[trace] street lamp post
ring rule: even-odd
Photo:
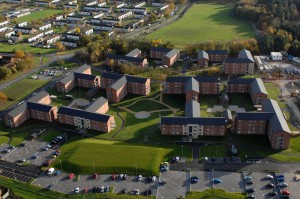
[[[61,170],[63,173],[62,164],[61,160],[60,159],[59,161],[60,161]]]

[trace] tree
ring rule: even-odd
[[[0,100],[3,101],[7,101],[7,97],[8,98],[6,94],[2,92],[0,92]]]
[[[276,75],[279,80],[281,78],[283,73],[283,69],[278,67],[277,67],[274,72],[275,72]]]
[[[56,42],[55,46],[58,51],[64,51],[66,49],[62,42]]]
[[[91,36],[87,35],[82,36],[80,37],[80,41],[79,41],[82,46],[86,46],[87,44],[91,42]]]
[[[79,27],[76,27],[75,30],[76,33],[79,34],[81,33],[81,31]]]
[[[25,52],[22,50],[16,50],[15,53],[15,57],[18,58],[23,58],[25,56]]]
[[[0,79],[3,79],[12,74],[11,70],[9,68],[5,67],[1,67],[0,70]]]
[[[169,6],[170,11],[173,11],[175,7],[174,3],[172,1],[171,3],[170,1]]]

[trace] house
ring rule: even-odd
[[[133,12],[131,11],[126,11],[128,12],[119,13],[117,17],[120,21],[121,20],[129,17],[132,16]]]
[[[0,27],[3,26],[10,24],[9,23],[9,21],[7,20],[2,21],[0,23]]]
[[[42,26],[34,27],[34,28],[40,31],[43,31],[47,29],[51,28],[51,23],[45,23],[41,25]]]
[[[48,1],[34,1],[34,4],[35,6],[46,7],[50,6],[52,4]]]
[[[65,34],[65,36],[67,39],[76,40],[74,41],[79,41],[81,36],[80,34],[72,33],[69,33]]]
[[[146,2],[144,1],[142,2],[138,2],[134,4],[134,8],[138,8],[142,7],[146,5]]]
[[[85,20],[85,17],[81,16],[76,15],[78,16],[73,15],[75,16],[67,16],[67,18],[66,19],[72,22],[81,21]]]
[[[5,26],[1,27],[0,28],[0,33],[1,33],[5,32],[9,30],[9,27]]]
[[[161,11],[162,11],[168,8],[169,6],[169,4],[166,4],[162,6],[158,9]]]
[[[90,24],[94,30],[105,31],[110,31],[110,33],[113,29],[113,25],[112,24],[108,25],[109,24],[100,23],[102,24]]]
[[[273,61],[277,61],[282,60],[282,54],[279,52],[272,52],[270,53],[270,57]]]
[[[84,65],[80,67],[74,72],[69,74],[58,81],[56,83],[56,88],[58,92],[63,93],[67,93],[71,90],[76,86],[87,88],[95,88],[93,87],[99,88],[100,86],[100,77],[91,74],[91,70],[90,66],[86,65]]]
[[[21,4],[25,1],[23,0],[4,0],[8,3],[15,4]]]
[[[104,2],[98,3],[98,7],[102,7],[106,5],[106,4],[105,0]]]
[[[43,31],[43,32],[45,36],[50,35],[51,35],[55,32],[54,31],[53,29],[49,29],[45,31]]]
[[[93,6],[98,4],[98,1],[97,0],[93,0],[91,1],[87,1],[83,3],[88,6]]]
[[[57,114],[57,107],[52,107],[54,106],[48,105],[51,103],[50,96],[47,92],[43,91],[41,91],[41,92],[32,97],[28,100],[20,104],[15,108],[10,111],[4,115],[4,119],[5,125],[9,126],[10,127],[15,128],[19,126],[30,118],[50,122],[54,121],[57,117],[56,112]]]
[[[55,21],[59,21],[63,19],[64,19],[64,15],[58,15],[56,16],[55,17]]]
[[[69,48],[74,48],[78,47],[77,43],[78,41],[70,39],[61,39],[61,43],[65,46]]]
[[[90,16],[91,15],[91,11],[85,10],[79,10],[78,13],[78,15]]]
[[[63,8],[66,9],[74,9],[72,10],[78,9],[78,5],[74,4],[63,4]]]
[[[10,38],[12,34],[13,35],[15,33],[14,30],[8,30],[0,34],[1,36],[6,38]]]
[[[207,55],[208,54],[210,62],[213,63],[220,63],[224,62],[224,60],[228,58],[229,52],[228,50],[206,50]]]
[[[13,40],[15,42],[20,42],[23,38],[23,36],[21,35],[16,34],[12,34],[9,39]]]
[[[37,30],[31,27],[15,27],[14,29],[16,33],[20,32],[24,34],[34,34]]]
[[[228,80],[227,92],[230,93],[249,93],[253,102],[253,104],[261,104],[263,100],[268,98],[268,94],[261,78],[232,78]]]
[[[56,35],[58,34],[50,36],[44,38],[43,41],[44,44],[47,45],[53,44],[58,41],[59,41],[60,37],[60,35]]]
[[[112,24],[120,24],[122,21],[120,19],[113,17],[104,17],[102,20],[102,22]]]
[[[101,77],[101,88],[106,89],[107,97],[108,100],[114,103],[116,103],[120,101],[129,93],[140,95],[148,95],[150,92],[150,79],[131,76],[129,75],[124,75],[112,73],[103,73]]]
[[[255,62],[250,52],[250,51],[243,49],[245,50],[240,51],[238,58],[229,58],[225,59],[223,69],[224,74],[225,74],[231,77],[242,75],[254,74],[254,64]]]
[[[75,126],[82,129],[88,129],[107,133],[114,129],[116,124],[115,121],[114,116],[99,113],[95,112],[91,112],[75,108],[62,106],[58,111],[58,119],[59,123]]]
[[[17,23],[16,27],[24,27],[28,25],[26,21],[18,23]]]
[[[117,2],[116,7],[118,9],[126,5],[125,4],[124,2],[123,2]]]
[[[42,32],[37,32],[37,33],[30,35],[27,39],[28,43],[36,42],[37,41],[43,37],[44,35],[44,33]]]
[[[93,34],[93,28],[85,28],[81,30],[81,33],[84,35],[89,35]]]

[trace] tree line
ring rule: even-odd
[[[261,39],[261,50],[267,53],[271,51],[285,51],[296,56],[300,56],[300,47],[299,43],[300,37],[300,24],[299,20],[300,4],[300,0],[284,0],[286,1],[277,0],[269,1],[265,0],[241,0],[236,3],[232,11],[232,15],[239,18],[249,21],[255,24],[258,29],[263,33]]]

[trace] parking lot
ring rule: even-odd
[[[0,175],[6,177],[20,181],[24,182],[28,182],[33,178],[24,175],[18,174],[14,172],[9,171],[1,169],[0,170]]]
[[[163,180],[167,180],[167,183],[163,185],[160,185],[159,188],[157,196],[157,198],[177,198],[181,196],[183,196],[184,197],[189,183],[189,179],[186,172],[176,171],[168,171],[166,172],[162,172],[160,176],[160,180],[165,181]]]
[[[151,189],[152,195],[156,195],[157,188],[158,184],[158,179],[154,182],[149,182],[146,177],[143,177],[142,181],[138,181],[136,176],[128,176],[126,180],[122,180],[118,179],[114,180],[111,179],[111,175],[97,175],[97,179],[93,179],[93,175],[81,175],[77,182],[76,177],[73,179],[69,179],[69,174],[63,173],[59,175],[51,174],[52,175],[43,174],[34,181],[33,184],[39,186],[43,188],[47,188],[50,184],[54,184],[51,190],[53,190],[69,194],[74,193],[73,190],[78,187],[81,191],[86,188],[91,193],[94,186],[99,187],[104,186],[115,187],[114,192],[117,193],[121,193],[125,190],[126,193],[130,193],[133,189],[139,189],[141,196],[146,190]]]

